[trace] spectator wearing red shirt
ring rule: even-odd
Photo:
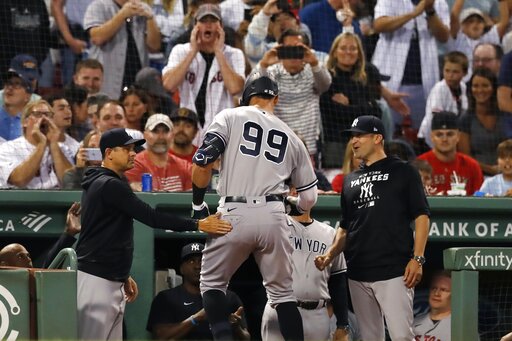
[[[172,133],[173,137],[170,146],[169,153],[179,158],[186,160],[191,164],[193,156],[198,148],[193,143],[193,142],[198,132],[199,126],[198,127],[199,121],[197,114],[193,111],[187,108],[180,108],[172,113],[170,117],[173,124]]]
[[[466,195],[470,196],[479,189],[483,181],[483,177],[481,168],[476,160],[464,154],[457,152],[457,144],[459,140],[459,132],[457,124],[457,115],[450,112],[443,111],[433,115],[431,136],[434,149],[421,155],[417,158],[428,161],[433,168],[432,181],[432,186],[436,195],[445,195],[452,189],[451,184],[457,182],[465,183]]]
[[[171,142],[173,125],[168,116],[161,114],[155,114],[150,116],[145,126],[144,136],[147,144],[147,149],[136,156],[135,160],[134,167],[125,173],[133,190],[136,191],[141,191],[141,178],[143,173],[151,173],[153,180],[153,191],[170,192],[187,191],[192,189],[191,172],[191,164],[184,160],[169,154],[169,150]]]

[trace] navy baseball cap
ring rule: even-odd
[[[191,257],[197,255],[202,255],[205,246],[201,243],[191,243],[184,246],[181,251],[181,260],[182,262]]]
[[[24,79],[25,79],[31,82],[34,80],[39,80],[40,74],[39,76],[38,65],[37,60],[33,56],[26,54],[19,54],[14,57],[10,62],[10,70],[22,75]]]
[[[103,158],[105,155],[105,150],[108,148],[112,148],[126,146],[132,144],[136,146],[141,146],[146,142],[145,139],[134,139],[128,134],[124,128],[115,128],[108,131],[102,134],[100,141],[100,150]]]
[[[442,111],[440,112],[434,112],[433,115],[431,126],[431,130],[450,129],[458,129],[458,118],[456,114],[452,112],[446,111]]]
[[[385,133],[384,126],[381,120],[375,116],[369,115],[364,115],[356,118],[352,123],[351,128],[344,130],[343,134],[344,133],[348,133],[379,134],[384,135]]]
[[[4,81],[4,87],[6,83],[13,78],[18,78],[22,81],[22,85],[28,93],[33,93],[33,89],[31,84],[30,81],[21,74],[12,69],[9,69],[6,74],[5,74],[3,79]]]

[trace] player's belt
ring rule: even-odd
[[[304,309],[309,310],[313,310],[325,307],[327,305],[328,301],[329,300],[310,301],[302,301],[298,300],[297,302],[297,306]]]
[[[227,203],[247,203],[247,200],[245,196],[227,196],[225,197],[224,198],[224,202]],[[279,195],[268,195],[264,197],[267,202],[278,201],[284,201],[283,196]]]

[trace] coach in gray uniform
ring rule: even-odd
[[[286,340],[303,340],[302,322],[293,293],[292,282],[291,247],[283,197],[290,190],[285,183],[288,178],[299,194],[296,208],[301,211],[310,209],[315,203],[317,198],[316,177],[307,151],[304,145],[288,126],[273,114],[278,92],[277,83],[268,77],[255,74],[249,80],[244,90],[241,101],[242,107],[224,110],[217,114],[207,131],[203,144],[193,157],[193,208],[196,214],[207,210],[203,200],[205,191],[211,176],[212,163],[220,157],[219,181],[217,191],[221,197],[218,210],[224,219],[229,220],[234,228],[229,237],[208,238],[204,252],[201,276],[201,289],[205,311],[210,321],[213,335],[216,340],[232,338],[228,317],[225,294],[229,279],[252,252],[260,269],[271,305],[276,309],[282,334]]]
[[[354,120],[349,131],[352,135],[350,142],[355,157],[364,161],[364,167],[347,175],[344,181],[341,197],[342,214],[340,225],[333,244],[323,256],[317,256],[315,261],[318,268],[322,269],[343,250],[347,261],[347,272],[352,303],[361,331],[362,339],[370,341],[384,340],[384,318],[393,341],[409,341],[415,339],[412,328],[413,320],[413,308],[414,286],[418,284],[422,276],[422,266],[425,261],[424,253],[428,235],[430,210],[418,171],[408,164],[395,157],[387,157],[384,151],[384,128],[381,120],[373,116],[360,116]],[[411,224],[413,220],[415,227],[415,237]]]

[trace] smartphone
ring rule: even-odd
[[[86,150],[87,160],[90,161],[102,161],[102,157],[101,152],[99,148],[84,148],[85,152]]]
[[[304,50],[303,46],[279,46],[277,50],[278,58],[281,59],[303,59],[304,57]]]
[[[253,17],[252,13],[253,9],[251,8],[248,8],[244,9],[244,20],[251,22]]]

